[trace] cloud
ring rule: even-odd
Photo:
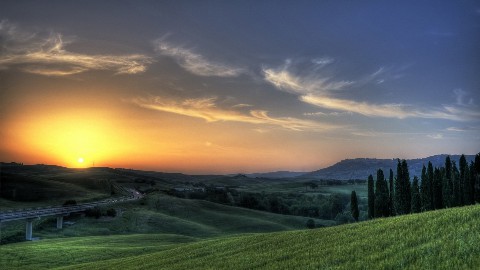
[[[247,113],[238,112],[238,111],[220,108],[215,104],[216,99],[215,97],[191,99],[187,99],[182,101],[176,101],[165,99],[161,97],[153,97],[149,98],[136,98],[129,101],[140,107],[148,109],[172,113],[197,118],[203,119],[208,122],[215,122],[219,121],[232,122],[239,122],[260,125],[265,125],[276,126],[291,130],[302,131],[306,130],[319,131],[327,131],[340,127],[333,125],[289,117],[273,117],[269,116],[267,111],[261,110],[251,110]]]
[[[304,113],[302,114],[305,116],[338,116],[351,115],[354,113],[347,111],[345,112],[327,112],[329,113],[322,112]]]
[[[76,53],[66,50],[65,46],[71,42],[58,33],[51,33],[47,36],[37,33],[30,33],[20,30],[14,25],[5,20],[0,22],[0,28],[1,46],[3,51],[0,57],[0,69],[7,69],[18,65],[20,69],[25,72],[49,76],[63,76],[75,74],[91,70],[112,70],[119,74],[134,74],[144,72],[149,64],[153,62],[151,58],[147,56],[139,54],[121,55],[93,55]]]
[[[415,109],[410,106],[402,104],[373,104],[365,102],[360,102],[352,100],[333,98],[321,95],[310,94],[301,96],[300,101],[320,107],[333,110],[338,110],[361,114],[367,116],[376,117],[395,118],[402,119],[415,117],[420,118],[443,119],[455,120],[459,121],[466,120],[457,114],[453,114],[448,112],[431,110],[429,111],[422,111]]]
[[[460,132],[475,131],[480,130],[480,128],[479,127],[469,126],[465,126],[463,127],[450,127],[446,128],[446,131],[456,132]]]
[[[237,104],[232,106],[232,108],[240,108],[249,107],[253,107],[253,105],[247,104],[246,104],[240,103],[242,104]]]
[[[459,127],[449,127],[445,130],[449,131],[460,132],[464,132],[469,130],[470,129]]]
[[[335,60],[333,58],[327,57],[323,57],[321,58],[317,58],[311,60],[313,61],[310,61],[318,67],[316,68],[321,68],[333,63]]]
[[[472,98],[468,99],[468,101],[466,104],[465,100],[468,95],[469,94],[465,91],[461,89],[454,89],[453,92],[455,96],[457,105],[464,106],[473,105],[473,103],[474,103]]]
[[[443,135],[439,133],[437,134],[430,134],[426,136],[433,139],[443,139]]]
[[[335,97],[336,90],[342,90],[348,87],[373,81],[378,75],[384,72],[383,68],[357,81],[336,81],[330,78],[317,75],[298,76],[289,71],[288,64],[277,69],[264,69],[264,79],[279,90],[297,95],[301,101],[318,107],[336,111],[348,112],[360,114],[365,116],[403,119],[408,118],[420,118],[443,119],[458,121],[478,120],[480,117],[480,113],[476,107],[472,106],[452,106],[444,105],[439,108],[433,109],[418,109],[411,105],[395,103],[375,104],[364,101],[359,101],[348,99],[344,99]],[[463,105],[464,91],[456,90],[457,100],[457,105]],[[473,105],[473,101],[470,101],[470,105]]]
[[[173,45],[160,39],[155,41],[155,50],[162,55],[174,58],[179,65],[186,70],[196,75],[203,76],[230,77],[235,77],[240,75],[245,72],[243,69],[230,66],[226,64],[211,61],[207,59],[203,56],[188,49]]]
[[[334,81],[327,77],[310,76],[302,77],[293,75],[288,69],[290,64],[288,60],[284,66],[277,69],[267,68],[263,68],[264,77],[266,81],[272,84],[279,89],[289,93],[298,94],[307,94],[317,92],[325,92],[342,89],[343,88],[354,83],[355,82],[349,81]]]

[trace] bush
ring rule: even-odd
[[[63,205],[63,206],[76,205],[77,205],[77,204],[76,200],[68,200],[64,202]]]
[[[345,211],[341,213],[336,214],[335,221],[339,224],[351,223],[355,222],[355,220],[352,216],[350,211]]]
[[[95,208],[90,208],[85,211],[85,215],[88,217],[95,217],[97,219],[101,217],[101,210],[97,207],[93,207]]]
[[[108,210],[107,208],[106,214],[107,216],[114,217],[116,216],[117,212],[114,208],[109,208]]]
[[[315,227],[315,223],[313,219],[308,219],[306,223],[306,227],[309,229],[314,229]]]

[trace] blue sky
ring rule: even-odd
[[[442,153],[478,153],[480,144],[480,3],[473,1],[115,1],[1,1],[0,6],[0,77],[2,81],[0,118],[5,129],[0,134],[6,140],[20,143],[23,130],[13,124],[23,120],[19,115],[27,109],[36,111],[38,116],[62,113],[66,110],[116,112],[113,116],[122,128],[145,130],[140,136],[148,148],[160,147],[162,154],[153,154],[147,165],[122,162],[104,164],[199,172],[266,171],[275,169],[308,170],[329,165],[341,159],[355,157],[410,158]],[[41,157],[32,157],[4,143],[0,149],[0,158],[40,162]],[[159,135],[165,145],[158,146]],[[32,116],[28,121],[41,121]],[[193,165],[184,165],[190,158]]]

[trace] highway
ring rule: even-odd
[[[123,197],[113,198],[95,202],[89,203],[84,203],[75,205],[59,206],[53,206],[40,208],[28,209],[21,209],[11,210],[4,212],[0,212],[0,222],[6,222],[15,220],[19,220],[50,216],[66,215],[77,212],[82,212],[88,209],[93,207],[111,204],[122,202],[131,201],[141,198],[141,196],[125,196]]]
[[[53,206],[24,209],[14,209],[0,212],[0,224],[6,222],[18,220],[26,220],[26,240],[33,240],[32,233],[32,221],[38,218],[50,216],[57,216],[57,228],[60,229],[63,227],[63,217],[76,212],[82,212],[93,207],[138,200],[144,196],[141,193],[132,189],[123,189],[128,191],[131,195],[128,196],[116,197],[94,202],[62,206]]]

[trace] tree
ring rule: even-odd
[[[428,210],[432,210],[435,209],[434,202],[434,171],[432,163],[429,161],[427,169],[427,197],[429,200],[429,204],[428,202],[429,207]]]
[[[384,174],[382,170],[380,168],[377,172],[377,178],[375,186],[376,187],[375,192],[374,214],[375,217],[385,217],[389,215],[388,202],[388,189],[387,184],[384,178]]]
[[[451,174],[453,185],[453,196],[452,205],[455,206],[460,206],[461,204],[460,193],[461,189],[459,172],[456,165],[455,161],[452,161],[452,176]]]
[[[371,175],[369,175],[368,180],[368,218],[371,219],[374,217],[374,204],[375,200],[374,185],[373,176]]]
[[[440,171],[441,170],[437,168],[436,167],[434,171],[433,184],[433,201],[434,209],[442,209],[443,207],[442,185],[442,177]]]
[[[350,202],[351,207],[351,211],[352,217],[356,220],[354,221],[358,221],[359,215],[358,203],[357,196],[355,191],[352,191],[351,194],[351,204]]]
[[[411,209],[411,196],[410,179],[408,169],[407,161],[403,159],[401,163],[398,159],[397,168],[397,176],[395,184],[395,210],[397,214],[401,215],[410,213]]]
[[[421,185],[420,190],[422,202],[422,211],[427,211],[431,209],[430,199],[429,192],[429,188],[427,174],[425,165],[423,165],[421,175]]]
[[[411,212],[413,213],[417,213],[421,212],[422,207],[421,206],[421,199],[418,181],[418,179],[416,175],[413,180],[412,188],[411,203]]]
[[[468,164],[464,155],[462,154],[461,158],[460,159],[460,167],[461,165],[460,171],[461,177],[463,184],[463,204],[465,205],[469,205],[474,204],[474,194],[470,169]]]
[[[390,215],[393,216],[395,215],[394,202],[393,204],[394,192],[394,180],[393,171],[391,168],[389,171],[389,203]]]
[[[470,191],[470,204],[475,204],[475,188],[476,182],[475,169],[475,167],[473,160],[470,164],[469,170],[470,182],[469,181],[470,187],[469,186]]]
[[[397,214],[401,215],[404,214],[403,210],[404,208],[402,199],[403,195],[403,183],[402,178],[403,180],[401,164],[399,159],[397,159],[397,174],[395,180],[395,195],[394,199],[396,215]]]
[[[480,153],[479,153],[475,156],[474,167],[474,187],[475,185],[474,193],[475,201],[479,203],[480,203]]]
[[[408,166],[406,160],[402,160],[402,168],[404,180],[404,193],[405,199],[404,197],[405,206],[404,210],[406,214],[410,213],[411,209],[411,184],[409,174]]]
[[[466,182],[467,178],[468,165],[465,156],[462,154],[459,161],[460,178],[459,185],[459,195],[460,205],[465,205],[466,203],[466,192],[467,194],[466,186],[469,186]]]
[[[443,195],[444,207],[452,207],[453,205],[453,191],[452,170],[452,165],[451,161],[450,156],[447,156],[445,162],[445,169],[443,175],[444,182],[443,183]]]

